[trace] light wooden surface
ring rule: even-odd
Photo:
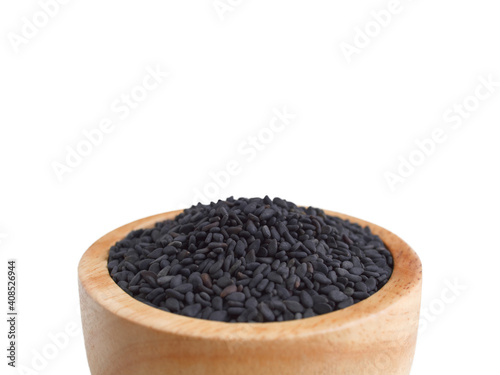
[[[387,284],[373,296],[348,308],[312,318],[285,322],[263,323],[223,323],[185,317],[153,308],[134,299],[121,290],[110,277],[107,268],[107,259],[110,246],[134,229],[151,227],[156,222],[174,217],[182,211],[174,211],[139,220],[112,231],[93,244],[83,256],[79,265],[79,285],[83,327],[88,360],[92,375],[154,375],[161,374],[184,375],[238,375],[243,374],[268,375],[409,375],[415,348],[421,296],[421,264],[419,258],[405,242],[385,229],[358,219],[329,211],[325,212],[371,227],[372,231],[380,236],[393,255],[395,264],[393,274]]]

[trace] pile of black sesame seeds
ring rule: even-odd
[[[190,317],[228,322],[271,322],[307,318],[345,308],[363,300],[377,292],[389,279],[392,273],[393,257],[380,238],[357,224],[327,215],[321,209],[298,207],[294,204],[279,198],[266,198],[230,198],[206,205],[200,204],[185,210],[174,219],[156,223],[154,228],[134,231],[111,247],[108,262],[109,274],[121,288],[137,300],[169,312]]]

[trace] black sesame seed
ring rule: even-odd
[[[305,308],[304,307],[303,305],[296,301],[290,300],[285,300],[284,303],[285,305],[291,312],[296,313],[303,312]]]
[[[212,300],[212,307],[216,310],[222,310],[223,308],[223,299],[221,297],[217,296],[215,296]]]
[[[354,275],[359,275],[363,274],[364,271],[363,268],[359,267],[354,267],[350,269],[349,268],[349,273],[353,274]]]
[[[227,313],[228,311],[229,315],[238,315],[242,314],[245,310],[245,308],[243,307],[231,307],[227,308]]]
[[[218,310],[220,311],[216,311],[212,312],[208,318],[210,320],[224,322],[228,320],[228,315],[227,311],[226,311]]]
[[[218,293],[215,294],[218,294],[223,298],[233,293],[237,292],[237,286],[235,285],[230,285],[228,286]]]
[[[327,285],[332,283],[332,280],[330,279],[322,273],[315,273],[314,276],[314,280],[315,280],[322,284],[327,284]]]
[[[202,306],[199,304],[193,304],[186,306],[183,310],[182,308],[181,314],[187,316],[191,317],[195,317],[197,315],[201,312]]]
[[[271,218],[271,217],[275,215],[276,211],[273,209],[267,208],[269,209],[265,209],[259,216],[260,220],[267,220]]]
[[[275,315],[266,303],[260,303],[258,306],[259,311],[261,312],[263,316],[266,321],[274,321],[275,319]]]
[[[193,285],[188,283],[185,283],[175,287],[174,290],[184,294],[193,290]]]
[[[194,303],[194,294],[191,292],[187,292],[184,297],[184,299],[187,305],[188,303],[189,305]]]
[[[283,278],[276,272],[270,272],[267,276],[268,279],[273,282],[281,284],[282,282],[283,284]]]
[[[173,288],[174,288],[182,284],[182,275],[175,275],[177,276],[173,276],[170,282],[170,287]]]
[[[236,301],[243,302],[246,298],[245,294],[240,292],[235,292],[230,294],[229,293],[226,297],[226,300]]]
[[[377,281],[372,277],[370,277],[365,283],[366,286],[368,291],[371,291],[375,289],[377,284]]]
[[[178,299],[174,298],[167,298],[166,302],[165,303],[165,307],[166,307],[172,312],[178,312],[180,308],[180,304]]]
[[[258,302],[256,298],[254,297],[248,297],[245,302],[245,306],[248,308],[254,308],[258,306]]]
[[[308,292],[304,290],[300,294],[300,299],[303,306],[307,308],[311,308],[313,305],[313,300],[311,296]]]
[[[320,304],[316,304],[313,306],[313,310],[318,314],[325,314],[333,311],[332,307],[329,304],[325,303],[318,303]]]
[[[199,204],[185,210],[175,218],[158,223],[153,228],[134,231],[111,247],[107,266],[111,277],[124,291],[140,301],[170,312],[196,318],[228,322],[268,322],[307,318],[345,308],[374,294],[388,281],[392,273],[393,261],[392,256],[379,237],[356,224],[326,215],[323,211],[312,207],[302,208],[279,198],[271,199],[267,196],[263,199],[230,198],[207,205]]]
[[[331,300],[335,302],[341,302],[349,298],[348,297],[345,293],[344,293],[340,291],[331,291],[328,296]]]
[[[340,309],[342,309],[350,306],[354,303],[352,298],[350,296],[349,298],[341,302],[336,306]]]
[[[173,289],[167,289],[166,291],[165,289],[165,294],[169,297],[175,298],[179,300],[183,300],[184,298],[184,297],[183,293],[181,293]]]

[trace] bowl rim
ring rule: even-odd
[[[372,232],[380,236],[391,253],[394,260],[393,272],[388,282],[378,291],[367,299],[343,309],[309,318],[280,322],[252,323],[234,323],[220,322],[188,317],[168,312],[148,305],[130,296],[119,287],[110,276],[107,266],[108,255],[111,247],[133,230],[153,227],[155,223],[173,218],[184,210],[175,210],[143,218],[124,225],[108,233],[91,245],[81,258],[78,268],[79,283],[81,290],[102,308],[130,323],[160,332],[185,337],[218,340],[276,340],[303,337],[320,333],[329,333],[347,328],[366,320],[376,319],[404,296],[420,290],[422,275],[422,266],[418,256],[407,243],[391,232],[377,225],[345,214],[324,210],[327,215],[336,216],[364,226],[369,226]]]

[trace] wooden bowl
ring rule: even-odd
[[[185,317],[154,308],[136,300],[124,292],[110,277],[107,267],[109,248],[135,229],[152,227],[156,222],[174,218],[181,210],[144,218],[121,227],[109,233],[93,244],[83,256],[79,265],[79,286],[83,328],[88,361],[92,375],[154,375],[159,374],[188,375],[237,375],[241,374],[270,375],[295,375],[300,374],[329,375],[405,375],[409,374],[416,344],[421,294],[421,263],[415,252],[402,240],[387,230],[359,219],[325,210],[328,215],[338,216],[371,228],[374,233],[379,235],[393,255],[394,261],[393,274],[385,286],[372,296],[350,307],[315,317],[293,321],[266,323],[224,323]]]

